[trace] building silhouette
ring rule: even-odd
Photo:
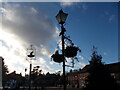
[[[90,75],[89,71],[91,67],[91,65],[87,65],[81,69],[74,71],[73,71],[69,73],[68,72],[67,78],[68,82],[68,86],[73,87],[75,87],[84,88],[86,84],[86,80],[88,80],[88,76]],[[111,76],[115,79],[117,84],[120,86],[120,62],[117,63],[105,64],[105,66],[109,71]]]

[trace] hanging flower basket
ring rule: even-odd
[[[74,46],[67,46],[65,50],[65,56],[69,58],[74,57],[77,55],[77,50],[78,52],[79,48]]]
[[[64,58],[62,54],[57,54],[59,55],[55,54],[54,54],[50,57],[52,58],[54,62],[58,62],[59,63],[63,62]]]
[[[64,58],[64,56],[63,55],[58,53],[58,51],[55,51],[57,52],[50,57],[52,58],[54,62],[60,63],[63,62]]]

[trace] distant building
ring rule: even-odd
[[[17,88],[18,88],[23,85],[25,81],[24,76],[23,78],[21,73],[19,74],[15,73],[17,72],[15,71],[12,72],[7,75],[7,81],[5,83],[5,87],[4,88],[16,89],[17,90]]]
[[[107,64],[106,67],[107,67],[111,74],[111,76],[113,76],[117,83],[120,85],[120,62],[118,63]]]
[[[67,77],[68,82],[69,86],[82,88],[85,87],[85,82],[86,84],[85,80],[89,79],[87,78],[89,74],[90,65],[86,65],[83,69],[76,71],[74,71],[68,74]],[[120,62],[118,63],[106,64],[105,67],[107,67],[111,74],[111,76],[113,76],[117,83],[120,85]]]

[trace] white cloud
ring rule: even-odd
[[[56,63],[52,61],[51,60],[50,64],[53,65]]]
[[[88,5],[87,7],[86,3],[81,2],[79,6],[79,8],[83,11],[87,10],[88,9]]]
[[[59,0],[57,1],[61,3],[59,4],[63,7],[68,7],[76,4],[80,2],[80,3],[91,2],[118,2],[120,0]],[[87,8],[86,4],[81,4],[80,7],[85,10],[87,9]],[[55,0],[53,0],[53,1],[54,1]]]
[[[49,64],[44,58],[40,57],[39,59],[34,61],[33,64],[33,65],[39,65],[42,70],[43,73],[52,72],[55,70],[49,66]],[[38,63],[39,63],[40,64],[38,64]]]
[[[108,52],[103,52],[103,56],[104,54],[106,57],[107,53]]]
[[[66,6],[70,6],[76,3],[70,2],[61,2],[60,5],[64,7]]]
[[[87,64],[80,62],[79,62],[77,66],[82,67],[83,67]]]
[[[80,55],[79,58],[82,60],[84,60],[84,57]]]
[[[88,7],[85,2],[60,2],[60,5],[63,7],[73,7],[74,6],[80,9],[81,12],[82,10],[82,12],[87,10],[88,8]]]
[[[2,32],[0,29],[0,51],[1,49],[0,55],[3,56],[4,60],[5,58],[5,64],[7,64],[10,71],[10,72],[16,69],[18,73],[19,72],[23,72],[23,71],[26,66],[27,64],[28,66],[28,62],[26,60],[25,62],[25,58],[26,50],[25,52],[24,47],[21,46],[19,42],[15,40],[15,37],[17,40],[17,37],[16,37],[15,36],[8,33]],[[16,67],[16,64],[17,66],[19,62],[19,66]]]
[[[115,15],[110,15],[109,20],[109,22],[111,22],[115,19]]]
[[[45,64],[47,62],[42,58],[40,56],[39,61],[40,64]]]
[[[115,15],[110,13],[107,11],[103,12],[105,13],[105,15],[108,19],[108,20],[110,24],[113,20],[114,22],[115,16]]]
[[[52,69],[46,64],[45,63],[47,62],[44,60],[44,56],[45,56],[49,57],[51,52],[50,51],[50,47],[49,43],[55,40],[56,40],[57,33],[57,29],[53,22],[45,15],[41,13],[43,12],[37,10],[36,8],[28,6],[23,6],[25,5],[12,3],[10,4],[4,4],[4,7],[0,8],[0,14],[2,17],[2,22],[0,22],[0,26],[2,23],[2,27],[0,30],[0,50],[2,50],[2,52],[0,52],[0,54],[7,61],[5,61],[8,66],[9,69],[10,67],[10,71],[16,70],[18,72],[24,72],[25,67],[26,69],[26,65],[28,66],[27,68],[29,68],[29,62],[25,60],[26,58],[26,50],[28,46],[32,44],[34,45],[36,49],[37,57],[41,57],[39,63],[36,64],[40,65],[38,64],[44,64],[47,65],[43,67],[43,69],[47,68],[46,71],[47,72],[48,67],[51,71]]]

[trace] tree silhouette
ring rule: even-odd
[[[107,68],[108,67],[104,67],[106,66],[102,63],[102,56],[97,54],[97,51],[95,47],[93,47],[93,51],[92,54],[90,62],[89,60],[90,64],[90,67],[89,72],[90,76],[89,74],[87,81],[86,79],[86,88],[85,86],[84,90],[119,90],[117,85],[114,79],[110,74],[110,73]]]
[[[39,81],[40,83],[40,78],[44,75],[40,74],[42,73],[42,69],[41,71],[40,66],[35,66],[31,72],[31,80],[33,81],[33,85],[37,87],[38,86],[40,85]]]
[[[4,85],[7,80],[7,74],[9,73],[7,65],[5,65],[4,58],[2,57],[0,57],[2,60],[2,81],[3,87]]]

